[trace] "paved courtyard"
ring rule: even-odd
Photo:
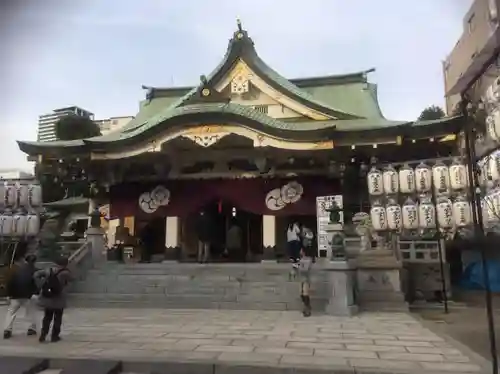
[[[41,344],[35,339],[25,336],[26,322],[22,320],[15,326],[14,337],[9,341],[0,340],[0,355],[15,356],[114,359],[134,361],[204,361],[254,365],[309,368],[315,369],[330,368],[378,369],[381,373],[407,370],[415,372],[483,373],[485,361],[458,343],[433,333],[429,327],[410,315],[401,313],[371,313],[348,318],[319,315],[306,319],[296,312],[208,310],[111,309],[68,309],[64,317],[63,342]],[[6,307],[0,308],[2,318]]]

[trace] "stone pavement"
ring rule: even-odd
[[[468,308],[451,309],[449,314],[445,314],[442,309],[428,310],[423,310],[416,312],[425,320],[432,321],[436,330],[451,337],[462,344],[466,345],[473,351],[488,359],[491,357],[488,328],[485,307],[466,307]],[[494,310],[496,341],[500,344],[500,310]]]
[[[318,315],[305,319],[297,312],[217,310],[112,309],[69,309],[65,312],[63,342],[41,344],[35,339],[25,336],[26,322],[20,320],[15,327],[14,336],[11,340],[0,340],[0,356],[20,356],[54,358],[86,358],[157,362],[170,361],[225,363],[258,366],[321,369],[355,369],[362,373],[364,369],[378,369],[377,373],[393,372],[434,373],[484,373],[485,361],[460,344],[434,333],[417,319],[405,313],[376,313],[364,314],[354,317],[338,317]],[[5,312],[6,308],[1,306],[0,311]]]

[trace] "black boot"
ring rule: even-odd
[[[308,296],[302,295],[301,297],[303,301],[304,305],[304,308],[303,313],[304,317],[308,317],[311,316],[311,310],[310,297]]]
[[[12,331],[8,330],[5,330],[4,333],[4,339],[10,339],[12,336]]]
[[[37,331],[35,329],[31,328],[29,330],[28,328],[27,335],[30,336],[35,336],[37,335]]]

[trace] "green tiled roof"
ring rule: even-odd
[[[337,123],[342,121],[312,121],[303,123],[301,122],[287,122],[272,118],[250,107],[232,103],[206,103],[208,104],[191,105],[176,107],[171,107],[164,109],[149,119],[141,123],[118,132],[111,133],[107,135],[85,140],[90,143],[97,142],[111,142],[131,138],[143,133],[161,123],[174,118],[191,114],[206,113],[234,114],[260,123],[273,128],[282,130],[301,131],[313,130],[322,128],[335,127]]]
[[[373,70],[343,75],[287,80],[263,62],[256,52],[252,41],[244,30],[238,30],[230,41],[229,46],[223,59],[202,84],[196,87],[185,87],[165,89],[159,88],[150,88],[147,98],[141,102],[139,111],[135,117],[121,129],[106,135],[83,140],[47,142],[43,143],[31,142],[19,142],[19,146],[24,152],[33,154],[37,152],[57,154],[67,148],[77,151],[83,151],[106,144],[127,142],[136,137],[144,138],[149,131],[163,131],[158,126],[163,123],[167,130],[171,125],[181,126],[185,123],[191,125],[201,122],[202,114],[231,123],[237,123],[241,120],[240,126],[255,127],[258,131],[288,138],[298,139],[319,136],[329,138],[334,132],[341,137],[350,132],[357,136],[371,136],[378,130],[386,129],[385,134],[393,134],[396,126],[405,126],[400,130],[405,131],[413,127],[423,130],[418,132],[427,133],[434,131],[426,126],[450,121],[455,118],[419,122],[393,121],[385,119],[381,112],[377,96],[377,86],[367,82],[366,74]],[[246,62],[253,71],[274,88],[316,110],[340,119],[322,121],[287,119],[275,119],[248,106],[225,102],[214,102],[226,99],[212,94],[212,102],[199,100],[200,92],[203,87],[211,88],[230,71],[239,58]],[[228,115],[221,119],[218,115]]]
[[[330,105],[334,105],[344,111],[355,113],[359,116],[367,118],[383,118],[378,102],[377,91],[377,85],[369,83],[364,83],[361,82],[338,85],[324,85],[301,88],[312,96]]]

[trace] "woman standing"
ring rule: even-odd
[[[311,313],[310,291],[311,285],[311,274],[313,266],[316,260],[316,250],[313,244],[314,234],[310,229],[304,228],[302,232],[303,244],[300,254],[299,268],[300,282],[300,296],[304,305],[303,314],[305,317],[309,317]]]
[[[302,246],[301,243],[301,231],[300,226],[297,222],[293,222],[288,225],[287,230],[287,250],[289,258],[292,264],[292,270],[290,274],[290,278],[295,278],[298,267],[298,263],[300,258],[300,251]]]

